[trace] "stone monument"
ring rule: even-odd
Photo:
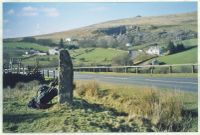
[[[68,102],[68,103],[72,102],[73,98],[73,67],[72,63],[71,58],[67,50],[60,50],[59,55],[59,69],[58,86],[59,86],[58,91],[58,99],[60,104],[64,103]]]

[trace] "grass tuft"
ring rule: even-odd
[[[197,127],[198,123],[197,95],[193,93],[189,93],[177,91],[163,90],[159,90],[156,88],[152,88],[137,86],[131,86],[113,85],[111,84],[98,82],[94,80],[90,81],[76,81],[76,89],[74,92],[74,99],[72,104],[64,104],[62,105],[57,103],[58,97],[55,97],[52,102],[54,104],[51,108],[43,110],[36,110],[28,108],[27,104],[34,95],[39,87],[39,83],[36,80],[25,84],[21,83],[17,84],[15,88],[7,88],[3,90],[3,132],[18,132],[22,133],[27,132],[42,132],[46,133],[51,132],[139,132],[166,131],[198,131]]]

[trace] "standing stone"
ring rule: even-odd
[[[58,84],[59,88],[58,94],[59,98],[58,97],[59,103],[63,104],[62,103],[68,102],[70,103],[73,99],[73,67],[72,63],[71,58],[67,50],[60,50],[59,57],[59,80]]]

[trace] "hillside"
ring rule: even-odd
[[[40,39],[51,39],[55,42],[59,42],[60,38],[66,39],[67,38],[77,39],[79,46],[84,46],[91,47],[95,45],[99,47],[102,46],[106,46],[114,48],[124,49],[126,50],[132,47],[133,49],[144,44],[147,46],[154,44],[161,44],[165,46],[169,40],[182,40],[194,38],[197,38],[197,13],[193,12],[194,13],[179,14],[163,16],[149,17],[136,17],[117,20],[110,21],[89,26],[77,29],[49,34],[45,35],[36,36],[35,38]],[[124,46],[128,43],[130,43],[130,47]]]
[[[34,36],[35,40],[47,40],[52,44],[43,44],[40,42],[35,42],[29,43],[24,41],[18,42],[24,38],[4,39],[4,45],[3,43],[4,53],[4,62],[8,61],[12,57],[21,57],[25,50],[33,49],[41,51],[48,51],[48,47],[58,46],[61,38],[65,39],[64,40],[65,47],[71,44],[75,44],[65,40],[70,38],[80,48],[75,52],[78,54],[83,52],[81,51],[90,48],[94,48],[95,50],[91,52],[79,55],[74,57],[73,55],[73,51],[69,51],[71,52],[74,59],[75,64],[80,65],[84,64],[89,65],[93,65],[97,63],[101,65],[105,65],[110,64],[113,57],[120,54],[120,50],[124,51],[133,50],[138,51],[138,49],[143,50],[147,50],[151,46],[157,46],[162,47],[166,49],[170,40],[176,43],[182,43],[186,48],[191,47],[197,47],[197,15],[196,11],[191,13],[177,14],[161,16],[145,17],[135,17],[117,20],[114,20],[76,29],[60,32],[43,35]],[[175,59],[180,63],[197,63],[197,51],[189,50],[184,50],[183,52],[176,54],[159,58],[162,62],[167,63],[176,63],[174,62],[169,62]],[[138,59],[142,58],[141,62],[142,61],[147,59],[145,54],[141,54]],[[181,61],[177,60],[181,57],[188,57],[187,60],[183,59]],[[43,61],[45,66],[45,62],[49,64],[49,58],[48,61]],[[151,58],[153,56],[147,56],[147,58]],[[191,55],[189,54],[192,52],[196,52]],[[109,50],[106,48],[114,48]],[[105,55],[101,54],[109,54],[109,56]],[[47,59],[45,55],[43,59]],[[27,59],[26,62],[31,63]]]
[[[171,55],[163,56],[159,58],[158,59],[158,60],[167,64],[177,64],[192,63],[196,63],[197,61],[197,49],[195,46],[195,48],[182,52]]]
[[[95,34],[93,32],[99,29],[106,28],[124,26],[128,26],[135,25],[142,26],[151,27],[151,25],[158,26],[156,27],[160,27],[162,26],[164,28],[169,27],[177,27],[181,28],[181,27],[185,29],[197,31],[197,14],[195,11],[194,13],[178,14],[164,16],[150,17],[138,17],[123,19],[119,20],[115,20],[107,22],[96,24],[89,26],[81,28],[71,30],[67,31],[60,32],[44,35],[40,35],[35,37],[38,38],[44,38],[57,39],[69,37],[81,37],[94,36]],[[187,25],[191,26],[189,27],[183,27]]]
[[[88,39],[96,39],[105,38],[108,40],[117,39],[117,41],[127,43],[125,42],[129,42],[133,45],[139,45],[144,43],[159,42],[169,40],[180,39],[184,39],[193,38],[197,36],[197,12],[190,13],[178,14],[159,16],[141,17],[135,17],[117,20],[114,20],[106,22],[96,24],[80,28],[65,31],[53,33],[42,35],[34,36],[34,38],[39,39],[51,39],[55,42],[58,42],[61,38],[65,39],[68,38],[74,38],[79,40]],[[8,39],[11,40],[20,40],[23,38],[17,38],[15,39]]]

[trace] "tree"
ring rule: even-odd
[[[50,39],[39,39],[35,41],[37,42],[35,43],[47,46],[56,46],[54,42],[53,44],[53,41]]]
[[[169,54],[172,54],[176,52],[176,48],[173,42],[171,41],[170,41],[167,47],[167,48],[169,52]]]
[[[104,48],[108,48],[107,41],[105,39],[101,38],[102,39],[98,39],[97,42],[97,46],[100,47]]]
[[[122,54],[124,55],[114,57],[112,60],[112,64],[114,65],[118,65],[122,66],[127,65],[132,65],[133,63],[130,56],[128,55],[130,54]]]
[[[182,44],[177,44],[177,47],[176,48],[177,52],[184,51],[185,49],[184,45],[181,43]]]
[[[36,39],[32,37],[25,37],[20,41],[22,42],[26,42],[35,43],[36,41]]]
[[[59,48],[64,48],[64,43],[62,38],[61,37],[59,44]]]
[[[96,40],[92,39],[84,39],[79,41],[79,45],[84,48],[91,47],[96,47]]]

